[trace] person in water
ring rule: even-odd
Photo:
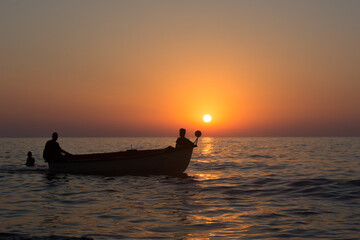
[[[52,139],[48,141],[47,142],[44,149],[43,153],[43,157],[47,163],[49,161],[60,161],[65,159],[65,155],[71,155],[71,154],[62,149],[57,141],[58,137],[58,135],[55,131],[52,135]]]
[[[28,166],[34,166],[35,160],[32,156],[32,152],[30,150],[27,154],[28,157],[26,162],[26,166],[30,167]]]
[[[179,134],[180,136],[176,141],[176,149],[178,149],[194,147],[194,143],[189,140],[189,139],[185,137],[186,131],[184,128],[182,128],[179,130]]]

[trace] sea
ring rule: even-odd
[[[293,138],[289,137],[273,138],[248,137],[244,138],[217,138],[205,137],[199,139],[198,147],[194,149],[191,162],[184,174],[174,175],[112,176],[79,175],[63,174],[51,175],[42,157],[42,150],[48,138],[0,138],[0,239],[32,240],[109,239],[343,239],[360,239],[360,138]],[[118,151],[130,149],[153,149],[174,146],[176,138],[62,138],[58,140],[62,148],[74,154]],[[35,159],[35,167],[25,167],[28,150],[32,152]]]

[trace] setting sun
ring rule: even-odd
[[[207,114],[203,116],[204,123],[205,122],[210,122],[212,119],[213,118],[209,115]]]

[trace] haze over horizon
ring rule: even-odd
[[[332,0],[306,1],[204,1],[78,1],[0,1],[0,137],[50,137],[53,131],[58,131],[60,136],[177,136],[179,127],[187,128],[189,138],[198,128],[207,136],[360,136],[360,46],[360,1],[336,1]],[[206,114],[212,115],[212,121],[206,124],[202,118]]]

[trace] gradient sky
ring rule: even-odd
[[[190,136],[199,128],[207,136],[360,136],[360,1],[256,1],[252,0],[246,1],[149,1],[29,1],[3,0],[0,4],[0,137],[50,136],[53,131],[58,131],[60,136],[176,136],[180,127],[187,128]],[[213,118],[212,123],[204,123],[201,117],[209,113]]]

